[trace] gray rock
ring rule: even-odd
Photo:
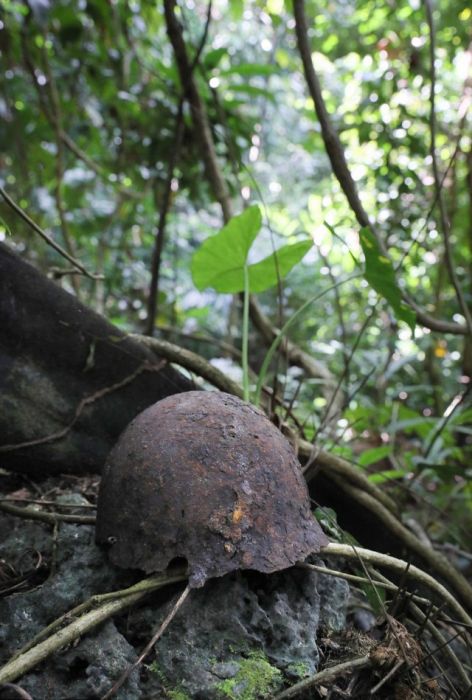
[[[186,602],[142,666],[134,672],[117,695],[118,700],[188,700],[252,700],[272,696],[288,678],[292,680],[316,672],[319,659],[316,640],[319,627],[339,629],[344,625],[348,587],[345,582],[302,569],[291,569],[274,575],[240,572],[207,582],[204,588],[192,591]],[[54,566],[28,590],[9,595],[0,600],[0,664],[5,663],[13,653],[60,615],[94,594],[126,587],[139,579],[139,573],[122,571],[109,565],[105,553],[95,546],[93,526],[62,523],[55,538],[52,526],[0,514],[0,557],[21,570],[33,550]],[[70,647],[58,653],[18,681],[36,700],[93,700],[102,696],[143,648],[174,603],[181,587],[177,586],[156,593],[126,615],[107,622]]]

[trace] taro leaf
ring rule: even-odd
[[[258,206],[254,205],[245,210],[241,215],[232,218],[228,224],[217,234],[206,240],[193,256],[191,266],[192,278],[197,288],[201,290],[210,287],[221,293],[237,293],[244,290],[244,269],[247,264],[248,253],[261,227],[261,214]],[[273,286],[291,270],[294,265],[302,259],[312,245],[312,240],[308,239],[291,245],[286,245],[259,262],[248,266],[250,292],[261,292]]]
[[[249,283],[250,291],[254,293],[261,292],[277,284],[279,278],[283,279],[286,275],[306,254],[313,244],[312,239],[306,239],[294,244],[289,244],[279,249],[261,261],[248,267],[249,273]]]
[[[364,253],[366,264],[365,279],[379,295],[386,299],[393,309],[397,318],[404,321],[410,328],[413,334],[415,329],[416,319],[416,314],[405,303],[401,298],[401,292],[396,282],[394,269],[391,262],[381,253],[379,245],[371,231],[367,227],[363,227],[360,231],[360,242]]]
[[[228,292],[235,293],[241,291],[244,287],[244,268],[250,248],[260,230],[262,222],[260,210],[256,204],[245,210],[242,214],[234,217],[215,235],[207,239],[193,255],[191,266],[192,277],[196,287],[201,290],[211,287],[220,292]],[[242,285],[238,285],[241,278],[243,280]]]

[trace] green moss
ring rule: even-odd
[[[269,697],[282,685],[282,674],[280,670],[270,664],[263,653],[254,652],[245,659],[239,660],[239,669],[237,673],[233,678],[223,681],[217,685],[217,689],[222,693],[223,697],[233,700],[256,700]]]
[[[289,665],[287,669],[287,674],[294,676],[299,679],[305,678],[310,675],[310,670],[307,664],[303,662],[294,663]]]
[[[146,666],[147,670],[151,673],[157,676],[158,676],[159,680],[164,684],[166,680],[165,676],[161,668],[157,662],[158,661],[153,661],[151,664]]]
[[[184,692],[180,690],[169,690],[171,691],[167,691],[167,695],[170,700],[190,700],[190,697]]]
[[[157,662],[153,661],[150,665],[147,666],[147,670],[151,673],[157,676],[162,684],[167,698],[171,700],[190,700],[190,696],[181,689],[177,688],[171,689],[168,688],[168,682],[165,675]]]

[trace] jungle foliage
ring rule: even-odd
[[[433,8],[428,0],[306,2],[311,59],[322,88],[321,97],[343,150],[350,176],[374,229],[359,220],[328,158],[326,138],[309,94],[296,37],[292,3],[281,0],[216,0],[211,4],[186,0],[177,8],[190,63],[191,76],[207,116],[218,164],[238,219],[224,220],[192,112],[189,85],[183,84],[165,20],[164,4],[148,0],[4,0],[0,12],[1,81],[0,86],[0,183],[11,199],[95,277],[80,276],[3,201],[0,205],[0,236],[81,300],[125,330],[153,333],[195,350],[240,381],[241,337],[246,334],[248,393],[253,397],[267,349],[243,312],[239,292],[253,293],[272,324],[317,361],[324,370],[308,376],[282,353],[264,369],[264,381],[275,386],[287,407],[279,412],[301,435],[351,459],[386,489],[401,484],[406,504],[429,503],[417,516],[431,537],[465,543],[459,523],[472,520],[470,379],[472,368],[472,157],[468,109],[471,97],[471,10],[466,0],[440,0]],[[333,381],[341,408],[332,416]]]

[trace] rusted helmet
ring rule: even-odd
[[[148,573],[163,571],[174,558],[186,558],[191,587],[201,586],[209,578],[223,575],[235,569],[251,569],[268,573],[287,568],[329,542],[311,512],[307,490],[298,461],[289,443],[260,410],[226,393],[191,391],[170,396],[146,409],[127,427],[111,452],[104,468],[98,500],[96,539],[98,544],[108,544],[111,562],[125,568],[140,568]]]

